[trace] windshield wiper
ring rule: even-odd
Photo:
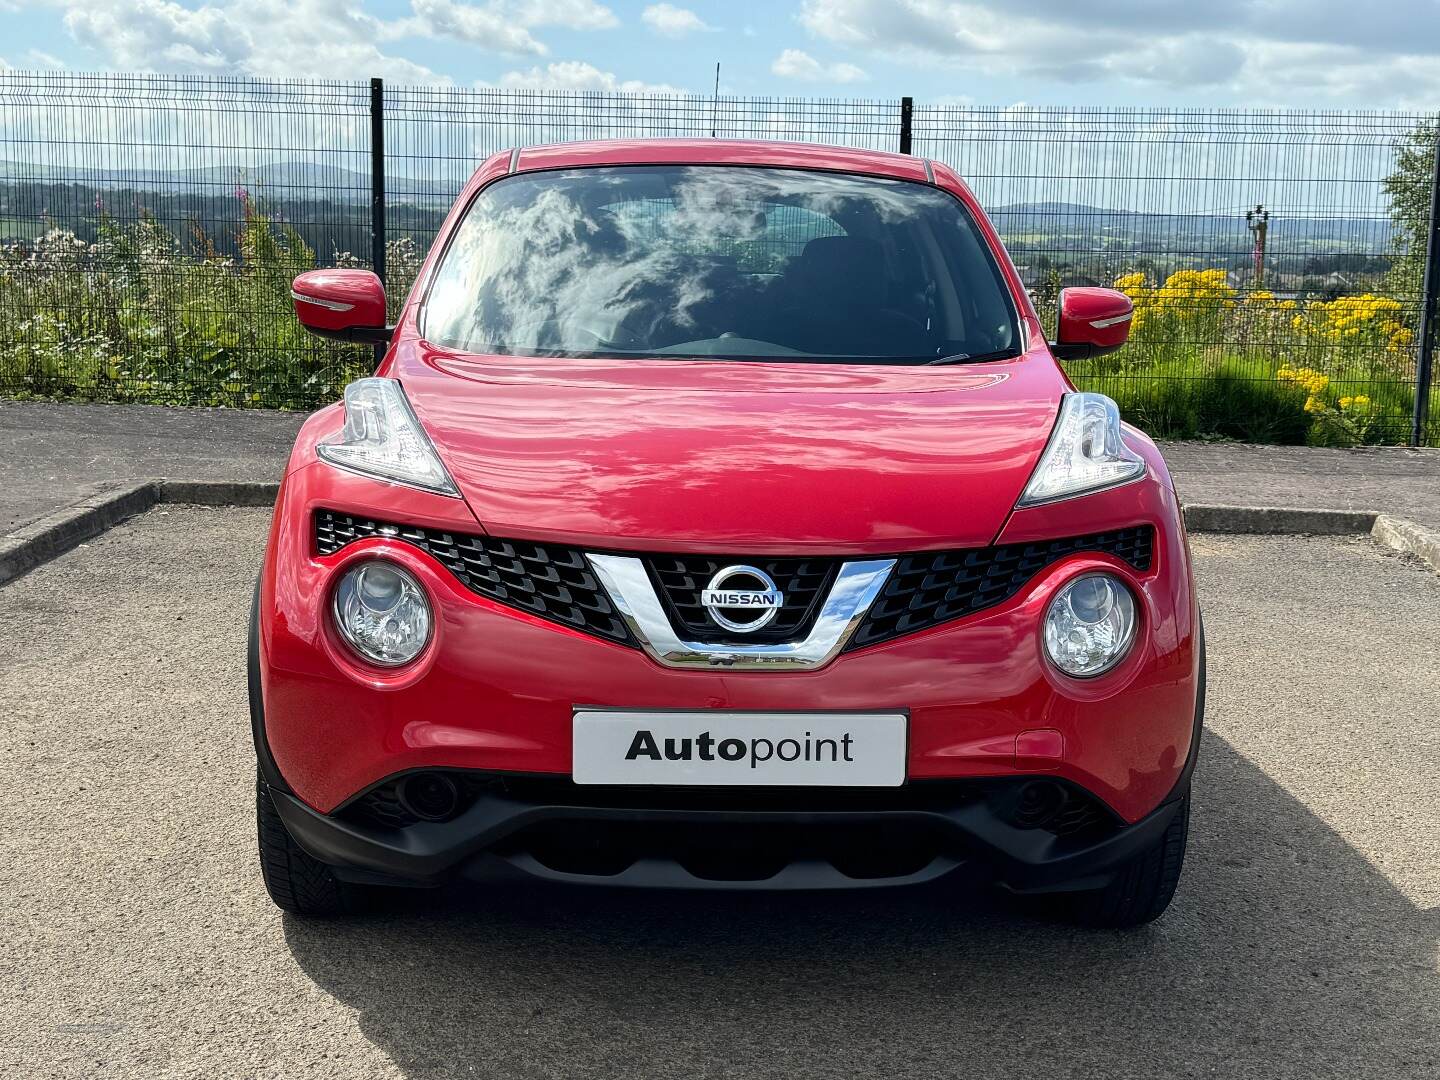
[[[1013,347],[977,354],[959,353],[927,361],[923,366],[942,365],[960,363],[976,363],[1017,358],[1020,353],[1020,349]]]

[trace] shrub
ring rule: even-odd
[[[1084,381],[1109,375],[1129,403],[1131,418],[1156,432],[1177,437],[1212,436],[1336,445],[1405,441],[1417,367],[1412,315],[1400,301],[1370,292],[1332,299],[1280,299],[1267,290],[1236,291],[1222,270],[1177,270],[1158,285],[1141,272],[1119,276],[1114,285],[1132,299],[1135,309],[1130,342],[1123,351],[1073,368],[1071,376]],[[1295,414],[1297,394],[1304,416]]]
[[[197,405],[309,407],[337,398],[346,383],[374,368],[370,350],[320,340],[306,333],[295,318],[289,292],[293,276],[316,265],[315,256],[292,226],[272,221],[248,195],[242,195],[236,258],[217,255],[207,236],[196,226],[187,245],[147,214],[123,226],[102,213],[95,243],[87,244],[70,232],[51,229],[32,243],[0,246],[0,391],[16,396]],[[414,270],[405,252],[396,264],[413,279]]]
[[[1158,438],[1227,438],[1245,441],[1290,444],[1304,443],[1313,421],[1305,409],[1306,394],[1303,388],[1276,379],[1273,371],[1263,363],[1231,358],[1197,374],[1192,364],[1176,360],[1139,373],[1092,375],[1072,370],[1071,379],[1082,389],[1096,390],[1115,398],[1125,419]]]

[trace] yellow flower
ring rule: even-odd
[[[1304,404],[1304,411],[1317,414],[1325,411],[1325,406],[1322,400],[1314,396],[1309,396]]]
[[[1330,380],[1328,376],[1311,368],[1302,368],[1296,369],[1286,366],[1280,368],[1277,372],[1277,378],[1295,383],[1304,388],[1313,399],[1324,392],[1328,388]]]

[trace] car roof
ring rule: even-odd
[[[518,151],[512,171],[518,172],[560,168],[630,164],[715,164],[760,165],[833,170],[924,181],[930,177],[925,159],[895,153],[817,144],[751,140],[701,139],[637,139],[575,142],[525,148]]]

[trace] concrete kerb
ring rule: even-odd
[[[1344,535],[1370,532],[1378,515],[1376,511],[1358,511],[1273,507],[1250,507],[1192,504],[1184,507],[1186,528],[1193,532],[1267,534]]]
[[[1379,541],[1396,550],[1413,554],[1440,573],[1440,532],[1426,528],[1408,520],[1379,513],[1370,533]]]
[[[1185,524],[1191,532],[1318,535],[1367,534],[1391,549],[1415,555],[1436,571],[1440,573],[1440,533],[1410,521],[1375,511],[1347,511],[1297,508],[1245,507],[1195,504],[1184,507]]]
[[[273,506],[278,494],[278,483],[271,482],[181,481],[162,480],[155,482],[158,489],[158,502],[210,506],[267,507]]]
[[[272,506],[279,490],[276,483],[191,482],[153,479],[120,486],[112,484],[99,485],[80,500],[0,537],[0,585],[13,579],[159,503],[183,503],[213,506]]]
[[[161,478],[126,485],[99,485],[83,499],[0,538],[0,585],[160,503],[214,506],[263,507],[273,505],[279,491],[275,482],[180,481]],[[1392,549],[1412,554],[1440,573],[1440,532],[1380,512],[1273,507],[1252,507],[1193,504],[1183,508],[1187,530],[1203,533],[1350,535],[1367,533]]]

